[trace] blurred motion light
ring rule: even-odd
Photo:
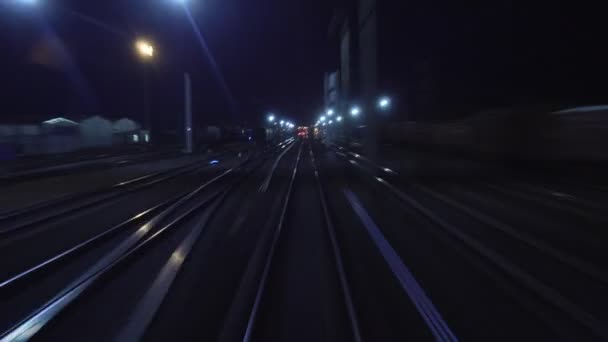
[[[16,5],[20,5],[35,6],[39,4],[39,0],[13,0],[12,2],[16,4]],[[11,2],[10,0],[9,3]]]
[[[378,106],[379,108],[384,110],[389,108],[391,104],[391,101],[389,97],[383,96],[384,97],[380,97],[378,101]]]
[[[351,108],[350,114],[353,116],[357,116],[359,115],[361,110],[360,109],[358,106],[355,106]]]
[[[154,48],[151,43],[145,40],[141,39],[140,39],[136,41],[135,46],[138,53],[143,59],[150,59],[155,56],[154,55]]]

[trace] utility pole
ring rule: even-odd
[[[184,73],[184,83],[185,105],[185,113],[184,111],[185,119],[185,147],[184,152],[189,154],[193,152],[192,125],[192,110],[191,87],[191,82],[190,77],[188,73]]]

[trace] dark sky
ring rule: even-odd
[[[304,123],[310,122],[321,107],[323,73],[337,60],[328,38],[328,25],[334,4],[353,0],[190,0],[191,13],[216,63],[215,67],[194,31],[183,9],[171,0],[0,0],[0,122],[33,117],[43,119],[59,115],[74,118],[96,114],[114,118],[126,116],[142,121],[144,109],[144,73],[150,90],[150,103],[154,127],[179,128],[183,112],[182,77],[184,70],[191,73],[193,84],[195,124],[215,124],[245,122],[253,125],[261,123],[265,114],[271,111]],[[397,27],[411,27],[403,32],[398,29],[381,36],[390,48],[380,68],[390,71],[392,83],[414,88],[415,81],[410,74],[397,72],[412,66],[402,61],[420,55],[434,63],[434,80],[448,79],[434,90],[441,96],[433,102],[446,104],[448,111],[459,102],[466,103],[466,113],[488,108],[541,103],[580,104],[605,103],[608,92],[608,49],[605,42],[608,33],[601,10],[582,1],[566,5],[546,0],[529,1],[523,0],[468,1],[462,4],[447,0],[429,3],[424,1],[379,0],[399,4],[388,17],[394,17]],[[147,66],[135,57],[133,42],[140,35],[154,40],[158,56]],[[46,5],[38,7],[14,6],[19,1],[35,1]]]
[[[36,0],[44,7],[20,8],[3,3],[0,9],[0,91],[0,116],[4,122],[17,117],[35,116],[42,118],[61,115],[71,117],[100,114],[110,117],[141,117],[143,111],[144,67],[151,94],[150,99],[155,125],[173,124],[182,111],[182,72],[188,70],[193,79],[194,110],[197,121],[213,123],[260,120],[264,112],[271,110],[301,121],[308,120],[322,104],[322,80],[329,54],[327,28],[331,13],[331,0],[191,0],[191,12],[217,64],[215,69],[192,28],[183,9],[173,4],[176,0],[75,0],[54,1]],[[158,54],[152,65],[144,66],[134,55],[133,42],[138,35],[148,37],[154,41]]]

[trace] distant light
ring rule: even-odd
[[[219,162],[219,160],[212,160],[208,163],[212,165],[220,163]]]
[[[251,141],[252,139],[251,135],[250,137],[249,135],[248,140]]]
[[[149,134],[145,133],[147,134],[144,134],[144,140],[147,144],[149,142],[150,138],[149,139]]]
[[[14,2],[23,5],[33,6],[38,5],[39,1],[37,0],[16,0],[12,2]]]
[[[270,114],[267,119],[269,122],[273,122],[275,120],[275,116],[271,114]]]
[[[322,126],[326,126],[326,123],[323,123]]]
[[[321,116],[319,120],[321,121],[319,122],[323,122],[327,119],[326,118],[325,116]]]
[[[187,127],[186,131],[187,130],[189,132],[193,131],[192,130],[192,128],[191,127]]]
[[[352,107],[350,113],[353,116],[357,116],[359,115],[361,110],[360,109],[358,106],[354,106],[356,107]]]
[[[336,120],[337,122],[341,122],[342,120],[342,116],[337,116]]]
[[[378,107],[381,109],[387,109],[390,107],[391,101],[389,97],[383,96],[378,100]]]
[[[327,115],[330,116],[332,116],[334,114],[334,110],[332,109],[328,109],[327,111]]]
[[[34,6],[38,5],[39,0],[15,0],[11,2],[16,3],[14,4],[18,5]]]
[[[138,143],[139,141],[139,135],[137,134],[133,134],[132,136],[132,140],[134,143]]]
[[[331,120],[327,123],[332,124],[333,122],[333,120]]]
[[[146,59],[150,59],[154,56],[155,50],[151,43],[148,41],[142,39],[138,39],[135,43],[135,46],[138,53],[142,58]]]

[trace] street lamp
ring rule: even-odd
[[[136,52],[142,61],[146,62],[151,62],[155,54],[155,50],[151,42],[142,38],[138,38],[134,44]],[[144,104],[144,121],[145,128],[149,131],[151,131],[151,121],[148,90],[147,69],[149,69],[144,64],[143,70]]]
[[[321,116],[319,120],[322,122],[323,122],[327,119],[326,118],[325,116]]]
[[[269,114],[267,118],[268,122],[273,122],[275,120],[275,116],[273,114]]]
[[[37,0],[17,0],[13,2],[16,2],[20,4],[31,6],[38,5],[39,1]]]
[[[328,123],[331,125],[332,123],[333,125],[333,120],[330,120]]]
[[[337,116],[336,120],[337,122],[341,122],[342,120],[342,116]]]
[[[330,116],[332,116],[334,114],[334,110],[332,109],[328,109],[327,111],[327,115]]]
[[[138,39],[135,43],[135,47],[138,54],[143,60],[149,60],[153,58],[155,53],[155,50],[153,46],[149,41],[142,39]]]
[[[358,106],[353,106],[355,107],[352,107],[350,112],[351,116],[357,116],[359,115],[361,110]]]
[[[285,123],[285,121],[283,120],[282,121],[281,119],[280,124],[282,127]]]
[[[388,109],[389,108],[391,104],[391,100],[389,97],[385,96],[381,97],[380,97],[378,101],[378,105],[379,109],[384,110]]]

